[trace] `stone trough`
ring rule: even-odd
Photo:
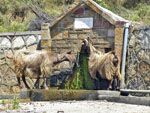
[[[109,102],[113,102],[122,103],[130,104],[141,105],[150,106],[150,97],[140,97],[128,95],[129,96],[123,96],[121,95],[121,91],[115,91],[97,90],[63,90],[53,89],[45,90],[43,89],[39,90],[36,89],[32,90],[23,90],[19,93],[21,94],[1,95],[0,94],[0,99],[3,100],[3,99],[7,100],[9,99],[11,100],[15,98],[19,98],[20,102],[26,102],[27,99],[27,103],[29,100],[34,101],[54,101],[61,100],[65,101],[72,100],[105,100]],[[125,91],[124,89],[123,91]],[[131,90],[130,92],[132,92]]]
[[[115,91],[97,90],[59,90],[55,89],[45,90],[38,90],[34,89],[36,90],[22,90],[20,93],[19,98],[23,99],[27,99],[30,98],[32,102],[33,101],[51,101],[62,100],[66,101],[71,100],[105,100],[111,102],[125,103],[128,104],[143,105],[150,106],[150,97],[144,97],[128,96],[123,96],[119,94],[121,94],[120,91]]]

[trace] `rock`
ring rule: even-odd
[[[37,43],[37,41],[35,37],[33,36],[29,36],[31,37],[26,38],[26,44],[29,45],[36,43]]]
[[[13,93],[19,93],[20,91],[20,90],[19,86],[13,86],[11,89]]]
[[[3,48],[10,48],[11,46],[11,42],[6,38],[4,38],[0,43],[0,47]]]
[[[127,60],[129,60],[126,62],[128,62],[126,71],[127,83],[127,87],[130,89],[148,89],[149,86],[150,88],[150,78],[149,80],[150,74],[150,41],[150,26],[145,26],[147,27],[136,27],[133,31],[131,37],[129,37],[129,44]]]
[[[15,38],[12,44],[12,47],[15,48],[19,48],[24,46],[25,44],[24,40],[20,37],[16,37],[18,38]]]
[[[131,47],[135,47],[136,41],[136,39],[135,35],[132,35],[129,42],[129,46]]]
[[[64,83],[68,78],[71,74],[72,75],[73,72],[72,69],[68,68],[67,69],[63,69],[59,71],[55,71],[50,77],[49,79],[48,77],[47,83],[51,85],[49,86],[53,86],[57,87],[58,86],[62,88],[64,84]]]

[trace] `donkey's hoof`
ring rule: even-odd
[[[46,90],[50,89],[46,86],[43,88]]]
[[[46,87],[45,90],[48,90],[50,88]]]

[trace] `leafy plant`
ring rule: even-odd
[[[150,16],[150,6],[149,6],[146,4],[139,4],[136,9],[137,11],[138,9],[138,16],[144,18],[142,17],[149,16]]]
[[[5,100],[0,100],[0,104],[5,105]]]
[[[90,76],[88,68],[88,58],[85,54],[81,53],[80,52],[79,59],[79,65],[80,65],[79,67],[75,66],[75,70],[73,71],[75,71],[71,78],[68,81],[65,86],[67,86],[64,88],[69,89],[92,89],[94,88],[94,84],[93,81]]]
[[[15,96],[12,102],[12,109],[19,109],[19,99],[16,97]]]
[[[109,8],[108,4],[105,4],[107,3],[103,0],[95,0],[97,3],[106,8]]]

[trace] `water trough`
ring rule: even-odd
[[[125,103],[128,104],[143,105],[150,106],[150,97],[144,97],[130,96],[132,95],[126,96],[122,96],[120,91],[116,91],[98,90],[59,90],[55,89],[45,90],[39,90],[33,89],[35,90],[22,90],[20,93],[19,98],[24,99],[30,99],[32,101],[54,101],[61,100],[65,101],[72,100],[105,100],[111,102]]]

